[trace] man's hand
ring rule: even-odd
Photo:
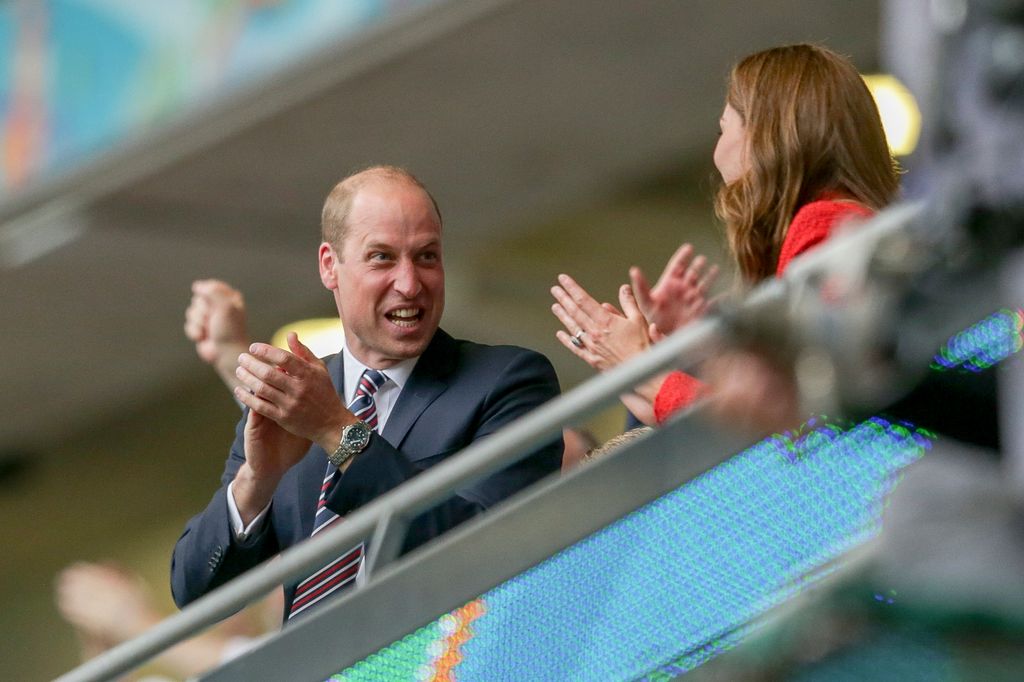
[[[61,571],[56,581],[56,601],[61,615],[87,639],[106,649],[139,635],[160,621],[162,617],[147,589],[139,577],[111,565],[78,562]]]
[[[337,447],[343,427],[357,421],[356,417],[345,407],[334,386],[325,365],[307,348],[300,342],[293,332],[288,335],[289,352],[263,343],[252,343],[248,352],[239,356],[236,376],[242,385],[235,389],[235,396],[255,413],[267,418],[297,437],[315,442],[330,454]]]
[[[310,446],[310,441],[290,433],[270,419],[250,409],[244,431],[244,449],[246,460],[237,473],[231,489],[236,506],[244,526],[248,525],[270,502],[281,479],[288,470],[302,459]]]
[[[187,337],[195,343],[196,352],[203,361],[212,366],[231,390],[238,385],[234,372],[238,355],[246,350],[250,343],[247,330],[245,304],[241,293],[226,283],[215,279],[194,281],[192,285],[192,297],[185,314],[184,330]]]
[[[652,325],[651,336],[656,340],[675,331],[706,312],[710,304],[707,298],[707,292],[718,276],[718,266],[712,265],[704,272],[707,261],[702,254],[691,260],[694,250],[691,244],[682,244],[670,259],[655,286],[651,288],[642,270],[638,267],[630,268],[630,276],[633,290],[640,310]]]

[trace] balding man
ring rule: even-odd
[[[275,554],[307,538],[362,505],[520,417],[558,394],[557,378],[548,360],[535,352],[511,346],[488,346],[454,339],[439,328],[445,301],[440,214],[434,199],[414,176],[399,168],[378,165],[344,179],[329,193],[323,211],[319,266],[321,281],[331,291],[344,326],[345,343],[340,352],[320,362],[293,334],[289,339],[290,352],[257,342],[238,358],[236,398],[248,408],[238,427],[220,487],[206,509],[190,521],[174,549],[171,590],[180,607]],[[559,468],[563,443],[555,441],[516,464],[465,489],[412,523],[404,549],[410,550]],[[364,548],[360,545],[308,578],[285,586],[285,619],[305,613],[352,582],[361,568]]]

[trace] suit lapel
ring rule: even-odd
[[[393,447],[399,447],[413,425],[424,411],[448,386],[447,379],[451,372],[455,361],[456,343],[444,330],[438,329],[427,349],[417,363],[389,416],[382,435]]]

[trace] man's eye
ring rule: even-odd
[[[388,254],[381,252],[375,252],[370,255],[369,259],[372,261],[379,261],[377,262],[389,260]]]
[[[427,262],[436,262],[439,258],[438,254],[433,252],[427,252],[420,255],[420,260]]]

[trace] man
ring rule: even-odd
[[[491,347],[454,339],[438,328],[444,305],[444,275],[441,246],[441,218],[435,202],[420,182],[401,168],[374,167],[345,179],[330,192],[323,211],[319,266],[322,284],[332,292],[344,325],[345,347],[322,363],[292,333],[288,341],[291,352],[254,342],[238,359],[236,397],[247,409],[238,427],[220,487],[205,511],[190,521],[175,548],[172,563],[172,592],[179,607],[193,600],[462,449],[506,425],[558,394],[557,378],[546,357],[512,346]],[[417,546],[559,468],[563,444],[558,439],[514,465],[463,490],[411,523],[404,550]],[[311,586],[310,578],[285,586],[285,618],[299,614],[353,580],[362,561],[361,546],[331,565],[331,580]]]

